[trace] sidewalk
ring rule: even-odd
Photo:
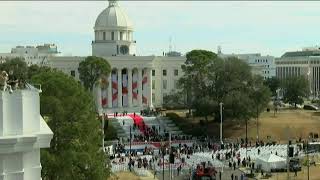
[[[147,172],[147,176],[141,177],[140,176],[140,180],[158,180],[158,178],[156,177],[154,178],[153,172],[152,172],[148,170]]]

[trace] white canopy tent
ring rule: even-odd
[[[274,154],[268,154],[260,156],[256,159],[256,160],[255,164],[257,169],[257,167],[259,167],[266,172],[270,172],[272,168],[273,169],[279,169],[286,168],[286,159],[281,157]]]

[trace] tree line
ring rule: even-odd
[[[301,104],[308,95],[308,82],[306,78],[302,76],[292,77],[280,81],[275,77],[264,80],[261,76],[251,73],[251,67],[245,62],[235,57],[223,58],[212,52],[204,50],[193,50],[186,54],[186,62],[181,66],[184,74],[179,80],[179,88],[164,98],[164,106],[173,107],[188,108],[190,114],[192,109],[195,116],[203,116],[207,120],[210,115],[216,120],[220,120],[220,103],[223,103],[223,118],[232,120],[246,120],[252,118],[257,118],[261,112],[265,111],[268,104],[271,100],[271,97],[276,95],[278,89],[282,90],[284,102],[295,104]]]

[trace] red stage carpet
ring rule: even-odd
[[[145,129],[143,127],[144,124],[143,119],[142,117],[136,114],[135,116],[132,114],[128,114],[128,116],[132,118],[134,122],[139,129],[141,133],[145,134]],[[147,126],[144,127],[147,128]]]

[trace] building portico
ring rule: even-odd
[[[120,57],[105,57],[108,61],[112,68],[111,72],[108,77],[106,77],[105,82],[108,82],[107,88],[103,88],[101,84],[97,85],[96,90],[97,103],[99,112],[121,112],[125,110],[128,111],[138,111],[145,108],[149,107],[153,107],[152,102],[152,68],[153,70],[152,63],[154,57],[150,56],[146,56],[144,60],[134,61],[138,57],[133,56],[129,56],[125,57],[124,56]]]

